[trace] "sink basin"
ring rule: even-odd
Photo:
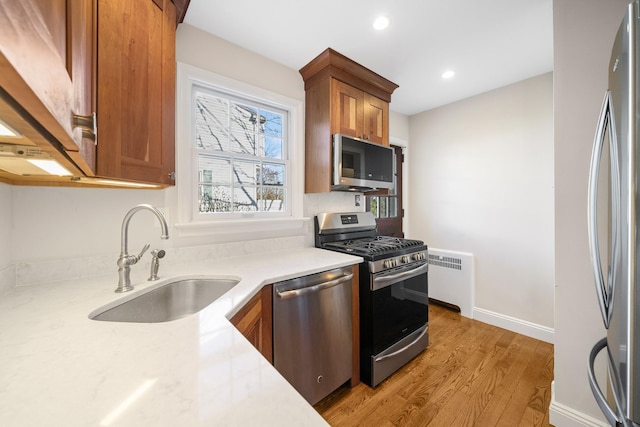
[[[182,318],[198,312],[209,305],[236,285],[240,281],[235,279],[223,279],[215,278],[197,279],[191,278],[171,281],[159,287],[141,293],[123,302],[116,305],[111,304],[96,310],[89,315],[90,319],[100,321],[151,323],[166,322]]]

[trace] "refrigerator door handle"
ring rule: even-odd
[[[596,343],[590,352],[588,366],[588,378],[591,389],[597,403],[609,423],[613,426],[620,425],[620,421],[615,411],[611,407],[600,388],[595,377],[594,366],[596,356],[601,350],[607,347],[607,338],[605,337]]]
[[[588,225],[589,245],[592,265],[599,305],[605,326],[609,327],[613,307],[612,306],[614,287],[616,277],[619,254],[620,214],[620,172],[618,159],[617,140],[615,132],[615,125],[611,103],[611,92],[607,91],[604,98],[593,147],[590,167],[588,197]],[[610,265],[607,276],[607,284],[604,278],[600,254],[597,224],[597,206],[599,173],[607,128],[609,132],[610,167],[611,185],[610,192],[612,213],[611,217],[611,244]]]

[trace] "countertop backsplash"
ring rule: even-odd
[[[39,285],[73,279],[94,277],[112,273],[114,278],[114,287],[117,282],[117,270],[116,261],[119,255],[117,247],[113,253],[86,257],[51,259],[20,262],[6,267],[0,271],[0,296],[14,286],[26,286]],[[254,254],[309,246],[306,236],[293,236],[278,238],[209,245],[174,248],[165,248],[166,254],[161,260],[159,273],[161,277],[165,267],[214,259]],[[132,281],[144,281],[149,274],[151,257],[146,253],[142,261],[131,268]]]
[[[5,292],[9,292],[12,288],[16,286],[16,269],[14,265],[10,265],[0,269],[0,299]]]

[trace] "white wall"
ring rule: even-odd
[[[488,312],[553,329],[553,145],[552,122],[552,74],[548,73],[537,77],[410,117],[410,204],[412,237],[425,240],[430,247],[473,253],[475,257],[475,306]]]
[[[11,263],[12,258],[11,253],[12,229],[12,196],[11,191],[12,187],[8,185],[0,183],[0,270]]]
[[[587,362],[590,349],[605,333],[598,309],[588,250],[586,215],[587,183],[591,150],[597,118],[607,84],[607,73],[610,54],[616,32],[629,0],[554,0],[554,84],[555,196],[555,217],[556,289],[555,330],[556,334],[554,380],[555,391],[551,409],[551,422],[559,426],[580,425],[577,420],[593,418],[603,419],[587,383]]]
[[[120,231],[123,218],[130,208],[139,203],[145,203],[164,208],[164,190],[96,189],[59,187],[27,187],[15,186],[13,190],[13,204],[14,208],[13,227],[14,237],[12,247],[13,261],[20,262],[109,254],[114,256],[114,264],[120,251]],[[129,236],[129,249],[131,253],[139,251],[146,242],[165,248],[171,246],[171,240],[161,243],[159,228],[154,229],[155,217],[150,213],[144,212],[136,215],[131,222]]]
[[[409,141],[409,116],[394,111],[390,111],[389,118],[389,123],[390,137],[392,144],[394,139],[405,141]],[[390,104],[390,109],[394,108],[393,101],[393,95],[392,100]]]

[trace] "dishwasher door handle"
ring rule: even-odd
[[[353,273],[350,273],[339,278],[308,287],[304,287],[285,291],[281,292],[276,289],[276,294],[278,298],[282,299],[286,299],[305,295],[310,293],[314,293],[326,289],[351,281],[353,277]]]

